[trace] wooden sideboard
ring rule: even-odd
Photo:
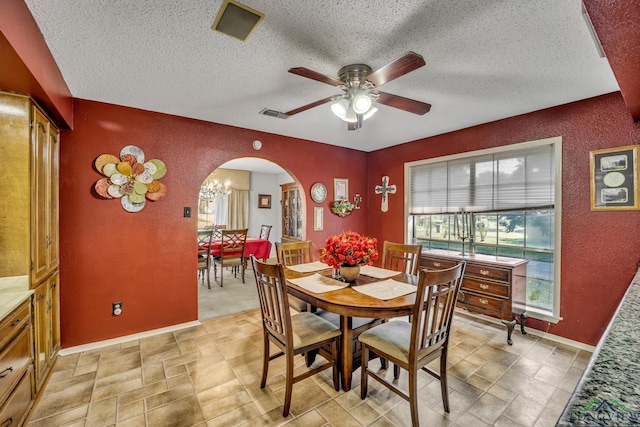
[[[428,250],[421,253],[421,268],[438,269],[450,267],[463,260],[467,262],[461,289],[458,300],[458,306],[470,312],[499,318],[507,328],[507,341],[510,346],[512,342],[511,334],[516,324],[515,316],[519,316],[522,334],[526,334],[524,327],[526,320],[525,304],[526,274],[526,265],[528,261],[524,259],[501,257],[477,254],[462,256],[459,252],[442,250]]]

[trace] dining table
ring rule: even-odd
[[[343,283],[331,278],[334,270],[328,267],[323,268],[320,262],[308,263],[317,267],[316,271],[303,265],[286,267],[285,272],[287,283],[287,292],[317,308],[337,314],[340,318],[341,341],[339,367],[342,388],[345,392],[351,389],[353,371],[360,366],[359,360],[354,360],[353,344],[354,332],[353,319],[357,317],[389,319],[413,314],[417,285],[420,277],[374,267],[368,269],[376,274],[369,275],[365,274],[368,270],[363,268],[354,283]],[[381,299],[368,289],[378,288],[378,291],[387,289],[386,295],[379,295],[388,299]],[[313,281],[326,284],[328,288],[317,288],[313,286]],[[394,289],[403,295],[394,296]],[[309,282],[310,286],[304,282]]]
[[[244,252],[244,256],[248,259],[250,255],[254,255],[257,259],[266,259],[270,258],[272,244],[269,240],[265,239],[247,237],[246,240]],[[217,239],[211,241],[210,248],[211,253],[209,254],[213,257],[219,257],[221,254],[221,240]]]

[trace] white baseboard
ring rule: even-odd
[[[138,333],[101,341],[81,345],[62,349],[59,351],[59,355],[63,356],[77,353],[101,348],[112,345],[149,337],[169,332],[172,332],[183,329],[201,325],[201,321],[193,321],[180,324]]]
[[[528,335],[536,336],[542,338],[561,344],[570,346],[593,353],[596,347],[583,343],[559,336],[535,329],[531,328],[527,328],[525,323],[525,329]],[[473,313],[457,308],[455,313],[465,316],[486,321],[504,326],[504,324],[499,319],[488,316]],[[514,329],[513,334],[520,334],[520,328],[518,323]]]

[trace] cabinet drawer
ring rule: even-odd
[[[441,259],[421,258],[421,267],[429,269],[444,269],[452,267],[458,264],[456,261],[445,260]]]
[[[30,368],[23,376],[15,390],[9,397],[4,405],[0,410],[0,426],[21,426],[33,401],[32,390],[33,372]]]
[[[503,301],[498,299],[482,296],[467,292],[460,292],[459,305],[467,309],[472,312],[496,316],[500,317],[502,313]]]
[[[463,280],[462,287],[465,290],[470,290],[484,293],[493,296],[501,298],[509,298],[510,292],[510,286],[506,284],[482,280],[466,276]]]
[[[4,399],[11,391],[31,362],[30,341],[30,329],[27,325],[23,330],[0,354],[0,399]]]
[[[491,266],[476,265],[468,263],[465,270],[465,277],[472,276],[506,282],[510,282],[510,271],[507,269],[503,269]]]
[[[23,326],[30,323],[30,305],[28,300],[27,300],[9,315],[0,322],[0,350],[23,328]]]

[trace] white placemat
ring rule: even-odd
[[[378,267],[365,265],[361,267],[360,274],[375,278],[381,279],[385,279],[402,274],[399,272]]]
[[[295,265],[288,266],[285,268],[298,272],[303,273],[320,271],[329,268],[327,264],[319,261],[315,261],[315,262],[299,264]]]
[[[390,279],[364,285],[352,286],[354,290],[372,297],[383,300],[389,300],[415,292],[416,292],[417,287],[406,283],[397,281]]]
[[[347,287],[349,284],[316,273],[312,275],[291,279],[287,280],[305,289],[314,293],[323,293]]]

